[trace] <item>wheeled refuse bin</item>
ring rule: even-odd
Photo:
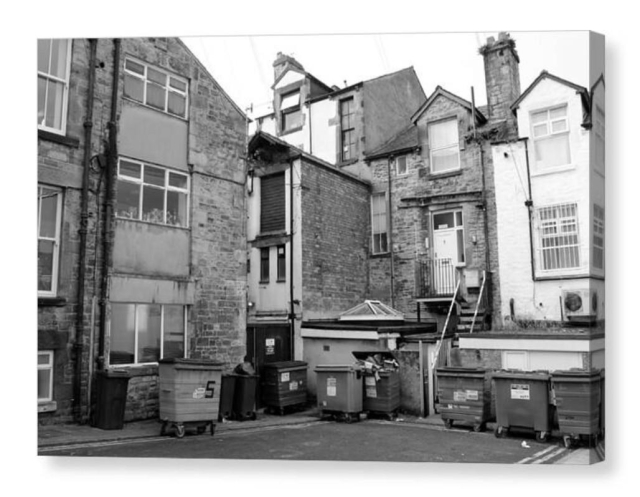
[[[550,374],[543,372],[501,371],[493,374],[496,388],[496,422],[495,437],[504,437],[511,427],[535,430],[536,441],[545,441],[550,434],[551,426],[550,393]]]
[[[233,418],[233,405],[235,390],[235,385],[236,375],[232,374],[223,374],[221,380],[220,404],[219,409],[218,420],[221,421]]]
[[[93,426],[105,430],[118,430],[123,428],[128,386],[130,375],[126,370],[111,370],[98,371],[96,382],[96,407],[93,420]]]
[[[234,374],[235,378],[235,387],[233,403],[233,419],[240,421],[253,420],[257,419],[256,412],[256,397],[258,381],[258,375],[248,374]]]
[[[177,438],[183,438],[187,427],[195,427],[198,433],[203,433],[208,426],[213,437],[218,418],[220,398],[221,375],[223,364],[207,360],[193,359],[161,359],[159,363],[159,416],[162,423],[161,435],[166,434],[168,425],[174,427]]]
[[[565,447],[570,448],[573,442],[583,436],[587,436],[591,445],[595,446],[601,429],[600,413],[601,407],[601,374],[600,370],[587,371],[569,370],[567,371],[554,371],[551,376],[551,384],[554,395],[558,418],[558,428],[562,435]]]
[[[350,423],[359,420],[360,414],[363,410],[363,381],[361,368],[352,364],[346,365],[318,365],[315,370],[317,377],[317,403],[322,418],[329,417],[333,419]]]
[[[363,372],[363,409],[370,417],[383,416],[390,420],[397,417],[400,404],[400,383],[398,367],[391,364],[397,364],[392,353],[388,351],[354,351],[353,356],[365,366]],[[381,363],[379,367],[375,365]]]
[[[303,361],[283,361],[264,364],[262,373],[261,384],[261,398],[262,402],[265,407],[265,412],[274,412],[282,415],[295,409],[305,407],[307,400],[307,374],[308,364]]]
[[[475,432],[486,430],[486,422],[490,419],[491,393],[489,376],[487,370],[479,368],[445,367],[436,369],[438,399],[437,408],[447,429],[452,427],[454,421],[472,424]]]

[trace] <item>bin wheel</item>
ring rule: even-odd
[[[201,434],[205,432],[207,427],[206,425],[202,425],[197,427],[197,434]]]
[[[473,431],[476,432],[481,432],[485,431],[486,428],[485,423],[478,423],[473,425]]]
[[[505,427],[501,426],[497,426],[494,433],[496,438],[503,438],[506,436],[507,430]]]
[[[161,426],[160,432],[160,436],[165,436],[166,434],[166,432],[167,422],[163,422]]]
[[[539,431],[537,432],[536,433],[536,440],[539,442],[544,442],[547,440],[548,436],[548,432],[544,431]]]
[[[453,425],[453,420],[449,419],[445,419],[444,422],[444,424],[447,429],[451,429]]]
[[[570,436],[566,435],[564,436],[563,437],[563,441],[565,448],[570,449],[572,445],[572,440]]]
[[[213,436],[214,436],[216,427],[216,425],[215,423],[211,423],[210,428],[210,435]]]
[[[176,434],[177,438],[183,438],[185,434],[185,427],[183,424],[179,424],[175,426],[176,430]]]
[[[352,415],[350,413],[346,413],[345,415],[345,419],[346,423],[351,424],[353,421]]]

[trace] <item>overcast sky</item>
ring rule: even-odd
[[[272,100],[273,64],[278,52],[293,56],[313,75],[328,85],[348,85],[413,66],[428,97],[438,85],[470,101],[473,85],[477,106],[486,104],[483,62],[478,50],[490,35],[497,38],[498,32],[461,33],[423,33],[279,36],[234,36],[182,37],[185,42],[223,88],[241,108],[246,109],[252,104],[256,110]],[[589,87],[589,36],[587,31],[540,31],[536,32],[511,32],[520,58],[521,86],[523,90],[538,76],[543,69],[579,85]]]

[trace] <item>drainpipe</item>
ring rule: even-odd
[[[92,139],[93,116],[97,39],[89,39],[90,52],[88,80],[87,109],[84,125],[84,132],[83,178],[82,183],[80,225],[79,234],[80,238],[79,245],[76,319],[75,350],[74,401],[74,416],[77,423],[82,423],[82,406],[81,395],[84,330],[84,312],[86,265],[86,257],[88,213],[89,187]]]
[[[294,295],[293,272],[294,266],[293,259],[293,244],[294,240],[293,234],[294,220],[293,195],[294,191],[293,187],[294,169],[294,160],[290,159],[289,163],[290,167],[290,186],[289,190],[290,202],[290,210],[289,243],[290,247],[289,254],[289,263],[290,275],[289,280],[290,302],[290,329],[291,341],[290,345],[291,353],[291,358],[293,361],[295,349],[294,347],[295,339],[295,318]]]
[[[528,190],[529,198],[524,202],[528,210],[529,226],[530,257],[531,263],[531,273],[532,281],[536,281],[535,272],[534,254],[533,233],[533,223],[532,219],[533,211],[533,207],[532,192],[530,170],[528,147],[528,139],[524,140],[525,147],[525,153],[527,172]]]
[[[391,155],[388,159],[387,169],[388,175],[388,220],[390,261],[390,275],[391,297],[391,307],[395,309],[395,293],[394,270],[393,242],[392,209],[392,191],[391,168],[391,161],[395,158]]]
[[[118,87],[120,76],[120,59],[121,39],[114,39],[114,53],[112,90],[110,119],[108,123],[108,150],[106,178],[105,208],[103,234],[103,260],[101,294],[101,306],[98,363],[98,369],[102,371],[105,367],[105,348],[110,276],[113,254],[114,219],[115,185],[115,176],[117,169],[117,111]]]

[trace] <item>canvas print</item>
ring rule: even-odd
[[[64,39],[37,40],[38,90],[38,454],[44,456],[543,464],[593,464],[605,459],[605,112],[604,35],[586,31],[351,35]]]

